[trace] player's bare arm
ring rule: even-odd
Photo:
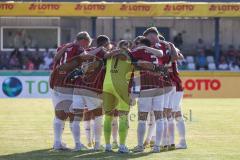
[[[77,56],[70,60],[66,63],[60,66],[59,67],[58,69],[62,71],[66,71],[67,72],[71,71],[76,68],[80,66],[81,66],[82,62],[89,60],[93,60],[95,56],[93,55],[87,54],[83,54],[85,55],[81,55]]]
[[[111,51],[104,55],[104,59],[108,59],[111,58],[111,57],[116,55],[116,53],[117,55],[120,50],[118,49],[115,50]]]
[[[177,49],[173,43],[169,42],[168,45],[169,51],[170,49],[171,60],[172,62],[176,60],[179,60],[179,54],[178,56],[179,50],[180,49]]]
[[[178,55],[178,60],[183,60],[184,58],[183,54],[179,52]]]
[[[137,69],[144,70],[154,70],[155,69],[155,65],[152,63],[146,61],[140,60],[139,61],[138,60],[136,64],[137,68]]]
[[[58,51],[56,55],[55,55],[53,60],[55,61],[53,62],[58,62],[66,51],[67,49],[68,48],[74,45],[74,43],[72,42],[70,43],[68,43]]]
[[[162,50],[159,50],[151,47],[143,46],[139,46],[141,47],[137,47],[136,50],[144,49],[150,53],[156,56],[161,57],[163,56],[163,54]]]
[[[88,54],[95,55],[102,50],[103,50],[103,47],[101,45],[100,47],[93,49],[95,50],[87,51]]]

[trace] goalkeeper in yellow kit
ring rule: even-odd
[[[104,127],[104,134],[106,145],[105,151],[112,151],[110,142],[111,134],[111,129],[113,116],[117,111],[119,118],[119,143],[120,141],[119,150],[120,153],[129,153],[128,149],[125,144],[126,139],[128,130],[128,115],[130,107],[130,98],[129,94],[131,86],[131,76],[133,76],[133,70],[134,68],[132,64],[132,60],[130,56],[129,43],[128,41],[123,40],[118,43],[117,50],[114,51],[107,56],[105,65],[106,69],[106,73],[103,86],[103,106],[105,114]]]

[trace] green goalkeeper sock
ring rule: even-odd
[[[120,144],[125,145],[126,141],[126,139],[128,131],[128,116],[126,115],[121,115],[119,118],[119,132]]]
[[[113,117],[108,115],[105,115],[104,124],[104,132],[105,142],[106,144],[110,144],[111,133],[112,127],[112,121]]]

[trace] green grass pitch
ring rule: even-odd
[[[184,150],[177,150],[155,154],[151,153],[147,150],[143,153],[135,154],[131,153],[126,155],[115,153],[93,152],[86,151],[73,153],[71,152],[54,152],[50,149],[52,145],[53,137],[52,125],[53,113],[53,108],[50,99],[0,99],[0,160],[14,159],[19,160],[45,160],[82,159],[107,159],[111,160],[120,159],[144,159],[185,160],[240,160],[240,154],[239,150],[240,142],[240,99],[185,99],[183,103],[183,110],[186,118],[186,122],[188,149]],[[130,128],[127,140],[127,143],[130,149],[135,146],[137,142],[136,127],[137,126],[136,107],[134,107],[131,112]],[[73,140],[70,132],[68,123],[66,123],[63,139],[70,147],[73,147]],[[83,142],[85,142],[85,135],[82,136]],[[192,112],[191,117],[189,111],[191,110]],[[84,133],[83,128],[81,133]],[[192,120],[190,122],[190,116]]]

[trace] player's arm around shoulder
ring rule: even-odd
[[[60,62],[60,60],[65,52],[66,52],[67,48],[71,47],[75,44],[72,42],[70,43],[68,43],[59,47],[57,50],[57,52],[53,59],[53,60],[56,64],[59,60]]]
[[[60,71],[64,71],[69,72],[78,67],[82,65],[83,62],[94,58],[93,55],[92,55],[82,54],[84,55],[80,55],[76,56],[69,60],[65,63],[59,66],[58,68]]]
[[[118,49],[114,49],[116,50],[113,50],[109,52],[104,55],[104,59],[109,59],[118,54],[120,50]]]
[[[147,51],[147,53],[153,54],[154,55],[158,57],[162,57],[163,55],[163,51],[161,50],[146,46],[141,46],[135,49],[138,50],[142,50],[143,49]]]

